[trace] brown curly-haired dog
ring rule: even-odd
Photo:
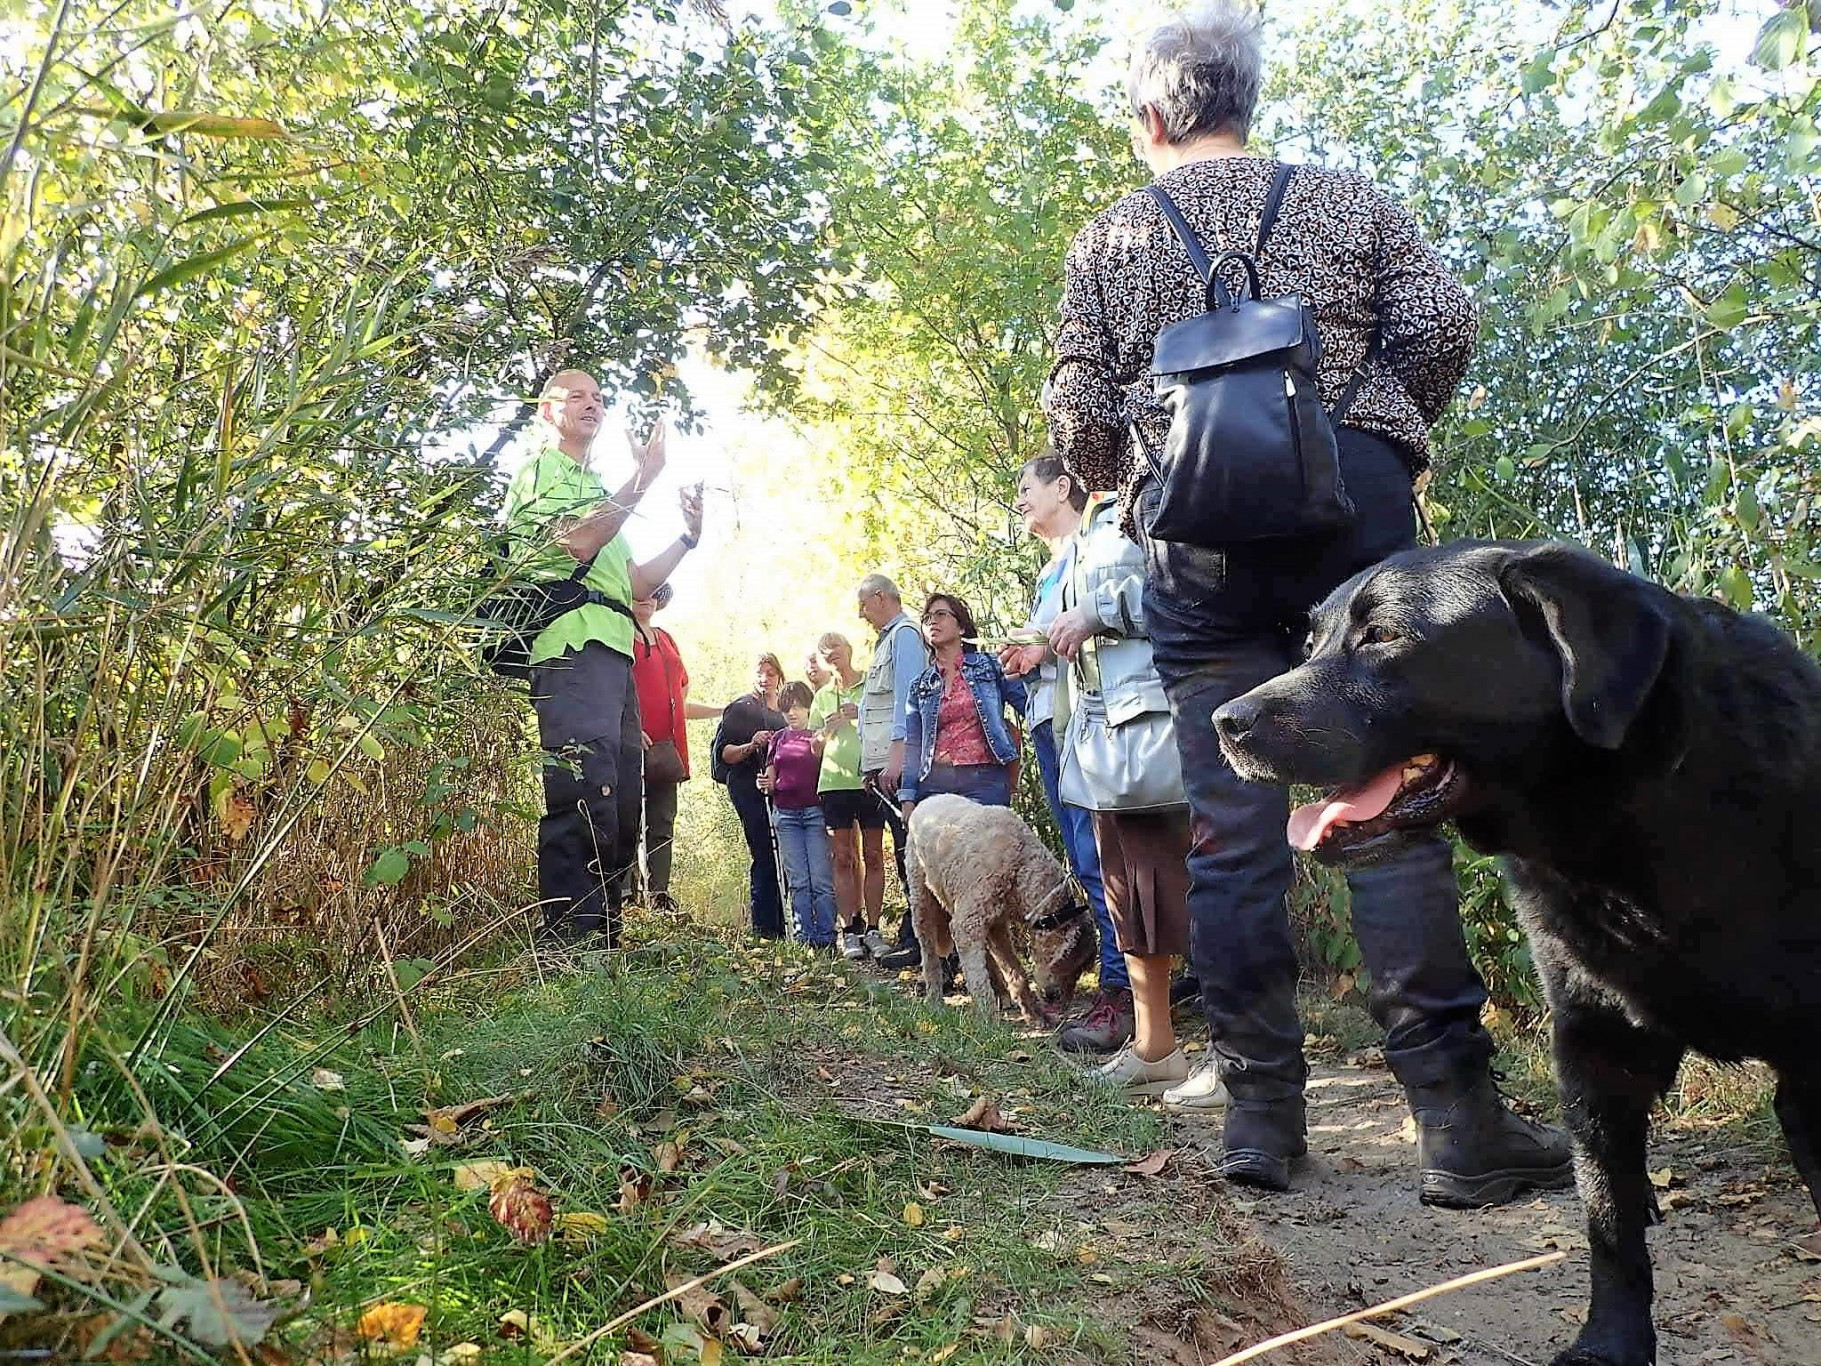
[[[1063,868],[1033,832],[1010,808],[980,805],[961,796],[943,794],[918,802],[910,818],[907,860],[911,915],[922,951],[922,969],[930,1002],[943,1002],[943,959],[957,951],[966,985],[978,1011],[990,1019],[997,1003],[995,985],[1006,987],[1027,1023],[1041,1025],[1045,1014],[1022,964],[1012,929],[1020,921],[1031,931],[1038,986],[1046,999],[1060,1006],[1067,1002],[1081,973],[1096,958],[1097,946],[1092,920],[1074,896]]]

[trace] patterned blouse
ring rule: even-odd
[[[993,763],[994,759],[986,740],[978,706],[970,686],[958,666],[944,673],[944,686],[939,700],[933,758],[935,762],[956,765],[973,765]]]
[[[1383,349],[1346,416],[1346,425],[1382,436],[1403,448],[1414,474],[1428,463],[1428,433],[1461,381],[1476,338],[1476,317],[1469,297],[1404,209],[1356,173],[1302,165],[1291,181],[1259,264],[1263,298],[1298,292],[1314,312],[1323,347],[1317,382],[1325,405],[1334,406],[1364,355],[1375,320],[1381,328]],[[1126,534],[1133,535],[1132,504],[1142,459],[1133,459],[1126,419],[1131,413],[1154,450],[1164,447],[1169,421],[1147,378],[1153,342],[1160,329],[1204,310],[1206,290],[1152,198],[1140,190],[1103,211],[1078,234],[1067,255],[1058,354],[1043,396],[1053,442],[1066,467],[1093,490],[1119,490]],[[1230,248],[1251,253],[1276,161],[1253,156],[1195,161],[1168,171],[1155,182],[1176,202],[1211,258]]]

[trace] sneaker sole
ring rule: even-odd
[[[1437,1169],[1424,1169],[1420,1175],[1420,1202],[1425,1205],[1450,1209],[1471,1210],[1506,1204],[1529,1191],[1550,1191],[1570,1188],[1574,1183],[1573,1165],[1570,1161],[1558,1167],[1545,1169],[1508,1169],[1467,1177]]]
[[[1228,1105],[1228,1098],[1223,1096],[1217,1100],[1172,1101],[1166,1096],[1162,1103],[1164,1108],[1173,1113],[1194,1115],[1199,1114],[1223,1114]]]
[[[1181,1084],[1181,1079],[1129,1083],[1125,1088],[1128,1095],[1136,1097],[1147,1097],[1160,1096],[1165,1092]]]

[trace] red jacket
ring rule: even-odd
[[[686,778],[689,771],[687,736],[684,713],[684,695],[689,679],[674,640],[663,629],[654,626],[650,630],[651,643],[635,632],[633,647],[633,676],[639,703],[642,729],[652,742],[668,739],[674,742],[681,758]]]

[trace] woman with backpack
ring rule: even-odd
[[[1306,1148],[1304,1037],[1294,1000],[1298,969],[1285,899],[1292,879],[1285,788],[1242,781],[1224,759],[1211,718],[1216,709],[1299,659],[1308,609],[1355,572],[1415,542],[1412,481],[1428,465],[1428,433],[1461,383],[1477,327],[1470,297],[1403,207],[1359,173],[1283,163],[1246,145],[1263,78],[1259,15],[1238,0],[1215,0],[1162,25],[1135,49],[1128,79],[1134,149],[1156,179],[1106,209],[1079,232],[1067,255],[1057,354],[1044,397],[1053,445],[1087,488],[1119,490],[1123,526],[1145,552],[1144,614],[1172,714],[1195,840],[1188,862],[1193,957],[1226,1091],[1224,1176],[1281,1191]],[[1492,1083],[1493,1043],[1479,1019],[1487,993],[1464,947],[1449,845],[1438,837],[1349,876],[1353,925],[1373,984],[1371,1008],[1386,1033],[1385,1053],[1417,1121],[1421,1198],[1462,1207],[1573,1179],[1565,1136],[1512,1114]]]

